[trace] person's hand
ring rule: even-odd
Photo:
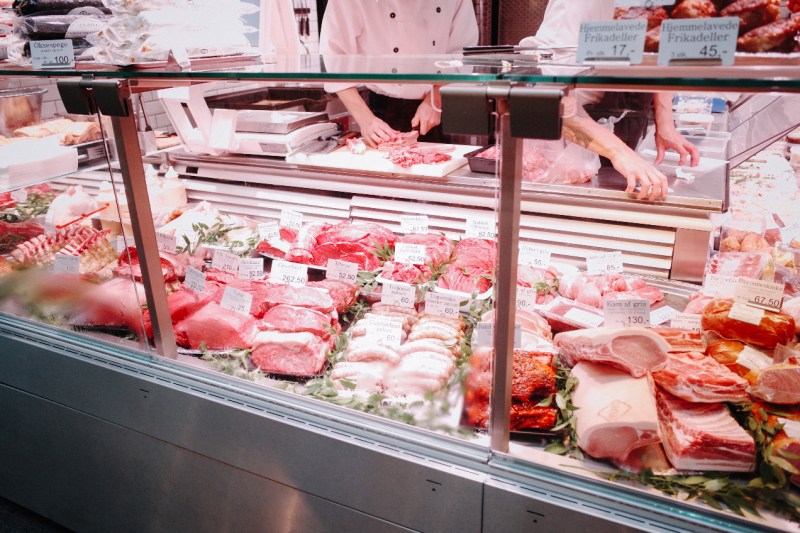
[[[638,182],[642,186],[636,198],[641,199],[647,198],[651,201],[666,198],[668,191],[668,181],[665,175],[626,146],[626,148],[610,158],[614,168],[624,176],[628,184],[625,192],[633,193]]]
[[[697,166],[699,163],[699,152],[696,146],[687,140],[683,135],[679,133],[670,120],[668,124],[657,125],[655,135],[655,141],[657,152],[655,163],[659,164],[664,160],[665,152],[670,149],[674,150],[679,154],[680,158],[678,166],[684,166],[687,162],[692,166]]]
[[[421,135],[425,135],[432,129],[439,125],[441,120],[441,113],[435,110],[431,105],[429,96],[423,97],[423,99],[411,121],[412,128],[418,128]]]
[[[362,136],[366,144],[372,148],[383,142],[389,141],[400,133],[390,127],[387,123],[375,116],[372,115],[361,121],[358,121],[361,131]]]

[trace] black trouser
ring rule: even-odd
[[[586,106],[586,110],[593,119],[597,120],[601,118],[618,117],[628,110],[628,114],[622,120],[614,124],[614,133],[632,149],[636,150],[639,143],[645,136],[653,101],[653,93],[606,92],[599,103]],[[601,156],[601,166],[611,166],[610,161]]]
[[[386,123],[392,128],[401,132],[407,132],[412,129],[411,122],[422,100],[416,100],[397,98],[386,96],[369,91],[367,104],[375,115]],[[441,130],[440,124],[425,135],[420,135],[419,140],[421,141],[439,143],[447,141]]]

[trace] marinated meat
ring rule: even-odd
[[[348,282],[331,279],[327,279],[319,281],[306,283],[308,287],[312,287],[327,290],[333,301],[338,314],[343,314],[355,304],[358,292],[358,286]]]
[[[780,12],[780,0],[737,0],[721,10],[720,15],[724,17],[732,16],[740,18],[739,34],[743,35],[756,28],[773,22],[778,19]]]
[[[560,333],[555,336],[554,343],[559,349],[560,359],[569,366],[573,366],[582,361],[608,364],[625,371],[636,377],[644,376],[648,372],[656,371],[666,365],[669,344],[657,334],[645,328],[604,328],[587,329]]]
[[[749,400],[747,392],[748,382],[718,362],[713,358],[697,352],[669,353],[666,366],[652,373],[653,378],[656,384],[676,397],[693,402],[704,403],[727,402],[744,402]]]
[[[286,332],[309,332],[314,334],[323,339],[331,335],[332,330],[330,317],[312,309],[288,305],[278,305],[271,308],[264,314],[263,321],[264,329]]]
[[[800,404],[800,366],[791,364],[773,365],[763,369],[754,370],[745,376],[751,384],[749,390],[750,394],[762,400],[772,403],[788,405],[795,405]]]
[[[512,389],[512,398],[519,402],[526,402],[536,397],[543,398],[556,393],[556,378],[554,369],[548,365],[542,363],[525,351],[514,350]]]
[[[661,36],[661,28],[662,27],[658,26],[647,31],[645,35],[645,46],[644,48],[645,52],[657,53],[659,49]]]
[[[572,370],[572,375],[578,379],[578,383],[574,391],[572,401],[578,409],[576,431],[579,446],[589,455],[596,458],[609,459],[617,463],[625,462],[632,453],[637,449],[660,441],[656,406],[646,378],[633,378],[627,373],[604,365],[580,361]]]
[[[790,52],[798,45],[795,38],[800,30],[800,15],[794,15],[788,19],[780,20],[752,29],[740,37],[737,41],[737,50],[754,53],[771,51]],[[746,239],[742,241],[742,251],[761,251],[769,247],[764,239],[758,236],[764,242],[759,242],[759,248],[753,250],[749,248],[745,249],[745,243]]]
[[[655,393],[661,439],[670,462],[679,470],[700,471],[752,472],[755,467],[755,441],[734,419],[725,405],[720,403],[693,403],[683,400],[655,387]]]
[[[174,327],[176,340],[179,345],[192,349],[200,349],[202,344],[210,350],[246,349],[251,347],[258,329],[255,319],[249,315],[244,315],[230,311],[211,301]]]
[[[730,318],[729,314],[733,304],[733,300],[715,300],[705,308],[702,315],[701,324],[704,331],[712,331],[725,338],[739,341],[756,346],[773,350],[778,344],[784,345],[794,338],[796,326],[792,317],[786,313],[766,311],[758,326]]]
[[[250,356],[252,363],[266,373],[299,376],[303,377],[317,375],[321,373],[327,360],[326,358],[327,346],[318,336],[308,332],[288,333],[276,331],[263,331],[257,334],[253,342],[253,349]]]
[[[619,19],[623,20],[630,19],[647,19],[648,24],[647,27],[648,30],[659,27],[662,21],[668,18],[666,10],[662,7],[631,7],[627,8],[615,8],[614,13],[614,19]]]
[[[548,430],[553,428],[556,424],[558,411],[556,408],[548,406],[539,406],[533,402],[527,402],[523,403],[514,403],[511,405],[510,420],[510,431],[518,431],[527,429],[540,430]]]
[[[681,18],[703,18],[712,17],[717,14],[717,9],[714,3],[710,0],[683,0],[672,10],[671,17],[676,19]]]

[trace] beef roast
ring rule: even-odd
[[[174,329],[177,343],[182,346],[193,349],[199,349],[203,343],[208,350],[246,349],[251,347],[257,331],[257,324],[253,316],[236,313],[211,302],[206,305],[198,311],[176,325]]]
[[[251,361],[264,372],[277,374],[299,376],[311,376],[321,373],[326,361],[327,344],[322,341],[319,337],[309,332],[289,333],[277,331],[262,331],[256,336],[251,355]]]
[[[337,313],[342,314],[355,304],[358,292],[358,286],[347,282],[330,279],[307,283],[307,287],[314,287],[328,291],[334,303]]]
[[[264,284],[264,293],[259,295],[260,299],[259,306],[262,314],[275,306],[283,304],[291,305],[313,309],[322,313],[327,314],[331,313],[334,309],[334,303],[328,291],[315,287],[304,286],[300,287]]]
[[[282,304],[271,308],[266,312],[263,318],[264,329],[285,332],[310,332],[322,338],[328,337],[331,333],[331,321],[330,317],[312,309]]]

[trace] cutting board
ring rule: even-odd
[[[391,162],[387,157],[387,153],[370,148],[363,154],[359,155],[353,154],[344,146],[326,154],[312,154],[296,153],[287,157],[287,162],[299,165],[373,173],[440,178],[465,165],[468,161],[463,155],[480,148],[476,146],[460,145],[450,145],[455,146],[455,150],[447,152],[451,159],[442,163],[413,165],[408,168],[404,168]],[[434,143],[417,143],[421,148],[435,146]]]

